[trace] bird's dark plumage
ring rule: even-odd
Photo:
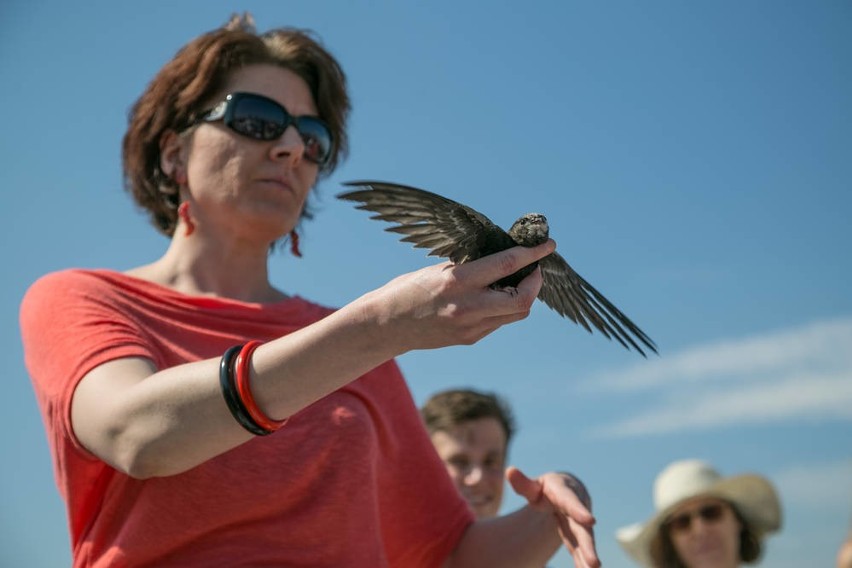
[[[431,255],[449,258],[453,263],[460,264],[519,245],[532,246],[543,243],[549,238],[546,218],[542,214],[532,213],[519,218],[507,233],[485,216],[472,208],[431,192],[398,184],[374,181],[350,181],[343,185],[361,188],[339,194],[338,198],[362,203],[356,208],[374,212],[373,219],[396,223],[385,230],[405,235],[401,240],[412,244],[416,247],[429,249]],[[644,352],[636,340],[656,353],[656,345],[645,333],[575,271],[568,264],[558,253],[554,252],[539,261],[543,279],[538,298],[558,313],[581,325],[591,333],[593,326],[608,338],[614,338],[626,348],[633,348],[645,357]],[[515,286],[536,268],[534,264],[494,283],[494,287]]]

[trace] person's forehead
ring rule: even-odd
[[[459,447],[472,447],[504,450],[506,445],[506,435],[499,421],[494,418],[487,417],[460,423],[446,430],[437,431],[433,435],[433,440],[437,437]]]
[[[309,87],[303,78],[290,69],[270,64],[253,64],[233,70],[229,76],[222,95],[236,91],[244,91],[262,95],[268,98],[275,100],[289,111],[295,114],[316,114],[315,104]]]

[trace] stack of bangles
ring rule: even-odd
[[[232,415],[241,426],[255,435],[267,435],[279,430],[288,420],[274,420],[264,414],[258,406],[251,392],[249,381],[251,355],[262,342],[256,341],[251,341],[243,345],[237,345],[230,348],[225,352],[221,360],[219,372],[220,386],[227,405]]]

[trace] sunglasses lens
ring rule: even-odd
[[[321,120],[308,116],[303,116],[298,119],[298,130],[302,138],[305,145],[305,154],[308,159],[319,164],[324,164],[330,156],[331,150],[331,134],[327,126]]]
[[[241,96],[233,101],[226,117],[226,124],[239,133],[249,137],[261,140],[272,140],[279,137],[289,124],[289,117],[280,106],[265,98],[250,96]]]
[[[671,519],[670,524],[672,530],[679,532],[683,532],[689,529],[691,522],[691,514],[681,514]]]
[[[717,504],[702,507],[698,512],[699,516],[705,521],[709,522],[713,522],[718,520],[722,517],[723,510],[722,506]]]

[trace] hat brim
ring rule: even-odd
[[[656,513],[644,523],[637,523],[617,530],[616,535],[617,540],[622,547],[632,558],[643,566],[653,567],[650,551],[652,543],[659,533],[660,529],[671,513],[684,502],[698,497],[714,497],[725,500],[734,506],[757,538],[761,539],[765,534],[777,531],[781,525],[781,511],[779,499],[772,485],[762,476],[751,474],[744,474],[719,480],[697,493],[684,498]]]

